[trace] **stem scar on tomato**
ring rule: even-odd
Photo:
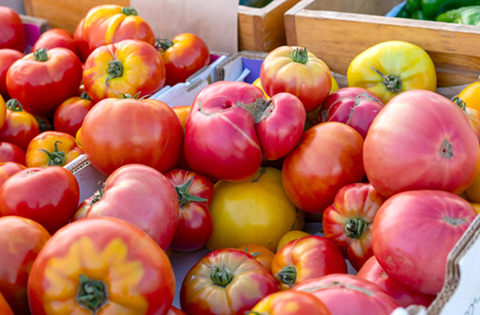
[[[466,222],[467,221],[463,218],[456,218],[444,216],[442,220],[449,224],[453,226],[457,226],[462,224]]]
[[[259,98],[253,103],[248,103],[244,104],[239,102],[231,107],[211,113],[204,110],[202,105],[200,101],[197,102],[198,106],[198,111],[202,114],[206,116],[211,116],[216,114],[220,114],[235,108],[242,108],[248,111],[254,118],[256,123],[258,123],[271,116],[273,113],[274,108],[272,100],[267,100],[263,98]]]
[[[452,144],[447,140],[449,139],[444,139],[444,140],[440,149],[440,155],[444,156],[447,159],[452,159],[454,155]]]
[[[386,88],[389,92],[396,94],[402,91],[403,83],[403,82],[399,76],[391,75],[392,74],[385,75],[378,70],[372,67],[369,68],[372,69],[372,70],[383,78],[383,82],[382,83]]]
[[[217,285],[225,288],[233,279],[233,275],[231,271],[227,268],[226,267],[220,268],[216,266],[209,266],[213,269],[211,275],[211,279],[215,285]]]

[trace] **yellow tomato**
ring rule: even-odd
[[[6,104],[1,94],[0,96],[0,128],[2,128],[5,123],[6,119],[7,110],[6,108]]]
[[[307,233],[302,231],[289,231],[291,232],[287,232],[280,240],[277,247],[277,253],[284,245],[293,240],[299,239],[308,236],[310,236],[311,235]]]
[[[347,75],[348,83],[349,87],[359,87],[364,88],[372,92],[380,98],[385,104],[396,95],[405,91],[417,89],[429,90],[435,92],[437,83],[436,72],[433,62],[430,57],[422,48],[410,43],[399,41],[388,41],[376,45],[359,54],[350,64]]]
[[[480,82],[474,82],[466,87],[458,96],[461,99],[466,103],[466,107],[472,108],[480,112]]]
[[[263,88],[261,84],[261,79],[259,78],[255,80],[252,84],[258,87],[262,90],[264,94],[266,99],[270,99],[270,98],[266,93]]]
[[[469,201],[470,204],[473,208],[477,214],[480,214],[480,204],[478,203],[470,203]]]
[[[279,241],[283,235],[298,225],[296,208],[287,196],[283,188],[280,170],[268,167],[263,167],[250,179],[240,182],[229,182],[221,180],[215,184],[214,196],[210,205],[210,209],[214,222],[214,230],[206,248],[212,251],[224,248],[236,248],[245,244],[254,244],[266,247],[274,253]]]
[[[332,82],[332,84],[330,94],[331,94],[336,91],[339,90],[339,87],[337,82],[333,76],[331,76]]]
[[[81,147],[82,146],[81,141],[81,127],[80,127],[77,132],[76,135],[75,139],[76,137],[76,140],[77,144]]]

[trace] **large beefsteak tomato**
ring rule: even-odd
[[[285,291],[283,292],[278,292],[270,295],[261,300],[250,312],[246,312],[245,315],[265,315],[263,314],[274,315],[331,315],[331,313],[327,307],[322,302],[312,295],[303,292],[293,291]]]

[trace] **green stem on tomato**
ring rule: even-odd
[[[227,267],[219,268],[216,266],[211,267],[213,268],[211,275],[211,279],[214,283],[215,284],[222,287],[226,287],[233,279],[233,274]]]
[[[166,39],[162,39],[159,38],[155,39],[155,47],[160,50],[165,51],[174,45],[174,43],[172,40]]]
[[[80,97],[82,99],[92,101],[92,100],[86,91],[82,92],[82,93]]]
[[[183,208],[188,205],[191,201],[196,202],[203,202],[208,201],[207,199],[194,196],[189,193],[188,192],[188,188],[189,189],[193,181],[193,176],[192,176],[189,181],[185,184],[181,186],[175,186],[175,187],[179,201],[179,208]]]
[[[389,92],[396,94],[402,91],[403,83],[403,82],[399,76],[391,75],[392,74],[385,75],[378,70],[372,67],[370,67],[372,70],[383,78],[383,82],[382,83],[386,88]]]
[[[65,155],[66,156],[65,152],[61,151],[58,150],[58,146],[57,143],[63,143],[60,141],[55,141],[54,146],[54,152],[50,152],[46,150],[42,149],[38,150],[42,151],[47,154],[49,159],[48,164],[50,166],[61,166],[65,165],[66,161]]]
[[[100,201],[102,198],[105,192],[105,183],[101,181],[100,180],[97,184],[98,190],[93,196],[92,198],[91,205],[92,205]]]
[[[122,9],[122,13],[128,16],[132,15],[134,16],[138,16],[138,12],[132,7],[123,7]]]
[[[6,108],[10,110],[15,112],[19,112],[23,111],[23,107],[20,102],[16,99],[10,99],[10,100],[6,102]]]
[[[466,102],[456,95],[450,100],[454,103],[465,113],[466,113]]]
[[[347,220],[347,224],[345,226],[345,230],[347,237],[352,238],[360,238],[365,232],[368,226],[368,223],[364,220],[360,218],[352,218]]]
[[[108,297],[108,291],[106,283],[103,281],[91,279],[82,274],[80,277],[80,283],[77,290],[77,294],[75,298],[77,302],[81,307],[90,311],[94,315],[98,313],[96,312],[109,302]]]
[[[47,51],[49,49],[45,48],[46,49],[39,48],[33,52],[33,56],[35,61],[44,62],[48,60],[48,56]]]
[[[275,277],[279,277],[282,282],[283,283],[287,285],[294,285],[296,280],[297,274],[296,268],[294,266],[288,265],[290,266],[285,266],[279,273],[275,275]]]
[[[308,62],[308,51],[305,47],[303,48],[296,48],[292,51],[291,58],[293,61],[298,63],[305,64]]]

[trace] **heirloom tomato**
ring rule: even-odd
[[[91,54],[86,61],[83,72],[83,80],[86,91],[91,98],[95,103],[106,98],[115,98],[120,97],[120,94],[128,94],[133,96],[139,93],[140,98],[153,94],[158,91],[164,86],[166,73],[164,62],[154,47],[144,42],[136,40],[126,40],[118,43],[100,47]]]
[[[467,117],[463,111],[451,101],[438,94],[428,91],[415,90],[403,93],[390,101],[375,119],[370,128],[364,146],[364,161],[366,174],[375,189],[386,198],[402,191],[429,189],[449,191],[458,194],[466,190],[473,181],[478,168],[479,150],[479,142],[468,121]]]
[[[261,166],[262,158],[269,160],[279,159],[286,155],[294,149],[302,135],[306,116],[305,111],[299,99],[289,93],[281,93],[273,97],[268,101],[263,98],[263,92],[256,86],[242,82],[233,82],[223,81],[211,84],[202,90],[195,99],[186,123],[184,152],[188,163],[192,169],[213,179],[220,179],[232,181],[240,181],[250,178]]]
[[[331,315],[331,313],[325,304],[312,295],[304,292],[286,291],[282,292],[279,292],[269,295],[261,300],[251,311],[244,313],[247,315],[261,315],[265,314],[274,315],[303,315],[307,314],[312,315]]]
[[[88,211],[93,204],[94,198],[96,202],[97,201],[98,201],[100,197],[98,190],[93,196],[85,200],[78,206],[77,210],[72,218],[72,222],[77,221],[84,218],[86,215]]]
[[[168,179],[155,169],[144,165],[134,164],[129,164],[118,169],[110,175],[105,183],[104,189],[99,189],[100,198],[91,206],[84,218],[103,217],[101,216],[113,217],[121,219],[131,223],[139,228],[151,237],[162,249],[166,250],[169,246],[175,234],[179,213],[179,202],[175,188],[171,184]]]
[[[71,223],[52,236],[38,256],[33,265],[28,282],[28,295],[32,315],[58,314],[60,310],[65,314],[91,314],[114,315],[123,314],[148,315],[167,314],[173,300],[175,283],[173,270],[168,258],[160,247],[145,233],[128,222],[113,218],[92,218]]]
[[[387,41],[371,47],[360,54],[352,61],[348,69],[347,77],[349,86],[363,88],[368,90],[380,98],[385,104],[396,95],[403,92],[416,89],[427,90],[435,92],[437,85],[437,78],[434,63],[428,54],[421,48],[413,44],[401,41]]]
[[[90,48],[88,43],[85,39],[83,35],[83,31],[84,19],[82,19],[77,26],[73,36],[74,40],[76,46],[77,54],[82,63],[85,63],[86,60],[90,54],[91,53]]]
[[[0,216],[5,216],[14,215],[30,219],[39,223],[48,230],[52,234],[60,228],[68,223],[74,214],[77,208],[79,199],[79,187],[76,179],[72,173],[63,167],[53,166],[45,169],[41,168],[28,168],[18,172],[6,180],[0,189]]]
[[[276,250],[279,241],[284,234],[292,229],[297,222],[297,212],[295,207],[287,197],[281,183],[281,172],[275,168],[263,167],[249,179],[242,182],[230,182],[221,180],[215,184],[215,190],[210,209],[214,222],[214,227],[212,236],[207,244],[207,249],[214,250],[224,248],[235,248],[247,244],[254,244],[264,246],[273,252]]]
[[[165,39],[156,39],[157,46],[162,56],[167,73],[166,84],[172,86],[178,83],[185,82],[186,79],[204,67],[209,65],[210,59],[210,54],[207,46],[203,40],[195,34],[187,33],[176,35],[173,40]]]
[[[351,275],[333,274],[327,276],[315,279],[309,280],[295,287],[293,291],[307,292],[313,295],[323,302],[333,315],[341,314],[370,315],[389,315],[400,305],[379,286],[367,280]]]
[[[351,183],[360,182],[364,176],[363,159],[363,139],[360,134],[351,127],[337,122],[328,122],[317,125],[310,129],[304,134],[300,143],[294,151],[287,156],[283,164],[282,173],[282,181],[285,191],[292,202],[301,209],[308,212],[321,214],[329,206],[333,203],[335,195],[341,187]]]
[[[24,165],[13,162],[4,162],[0,163],[0,188],[6,180],[16,173],[26,168]]]
[[[372,231],[374,219],[380,207],[385,200],[373,187],[371,184],[362,183],[346,185],[339,190],[335,197],[334,204],[328,207],[325,211],[323,215],[322,225],[325,237],[332,241],[348,259],[357,272],[367,260],[373,255],[372,242]]]
[[[382,288],[403,307],[406,308],[410,305],[421,305],[428,307],[436,297],[435,295],[426,295],[413,292],[392,280],[384,271],[378,262],[375,256],[368,259],[359,271],[357,275],[359,277],[367,280],[378,285]]]
[[[25,165],[25,152],[16,145],[8,142],[0,142],[0,163],[5,162],[14,162],[20,164]]]
[[[24,54],[16,50],[10,49],[0,49],[0,95],[6,100],[10,99],[7,88],[6,83],[6,77],[8,70],[13,63],[18,60],[24,57]]]
[[[154,168],[161,172],[166,172],[177,165],[183,146],[183,131],[179,121],[173,110],[164,103],[153,99],[138,100],[129,98],[130,99],[106,99],[96,104],[86,116],[82,125],[81,139],[82,147],[93,166],[102,173],[108,175],[120,167],[127,164],[143,164]]]
[[[34,51],[41,48],[44,49],[61,48],[65,48],[71,50],[74,54],[78,54],[77,53],[76,45],[72,35],[69,31],[62,29],[52,29],[43,33],[36,42],[32,50]]]
[[[25,30],[20,17],[15,11],[8,7],[4,6],[0,6],[0,49],[6,48],[13,49],[21,52],[24,50],[26,42],[26,35]]]
[[[49,120],[44,116],[34,115],[36,116],[34,116],[37,121],[39,125],[40,131],[41,133],[47,131],[52,131],[53,129],[53,127]]]
[[[81,147],[82,147],[81,140],[81,127],[80,127],[77,132],[75,137],[77,144]]]
[[[54,116],[54,129],[57,131],[64,132],[74,137],[82,125],[84,119],[90,109],[95,105],[85,91],[80,97],[76,96],[70,98],[64,101],[57,109]]]
[[[165,315],[187,315],[184,312],[177,308],[173,306],[171,306],[171,307],[167,314]]]
[[[311,112],[307,113],[307,118],[304,130],[306,131],[317,124],[319,120],[319,114],[322,107],[322,106],[319,107]],[[339,87],[334,77],[332,76],[331,75],[332,85],[330,92],[330,95],[335,92],[339,89]]]
[[[170,246],[174,250],[185,252],[196,250],[204,246],[211,237],[213,230],[213,221],[212,216],[209,210],[210,203],[213,196],[214,189],[213,184],[209,179],[199,174],[179,169],[175,169],[165,174],[165,176],[174,187],[178,196],[179,210],[178,223],[174,237]]]
[[[311,235],[307,233],[302,231],[292,230],[283,235],[278,244],[277,248],[277,252],[280,251],[281,248],[289,242],[293,240],[296,240],[305,237],[309,236]]]
[[[278,291],[278,287],[274,279],[264,267],[254,258],[249,254],[243,251],[235,249],[224,249],[211,252],[190,269],[183,282],[180,297],[182,308],[188,315],[243,315],[247,311],[253,308],[256,303],[266,296]]]
[[[476,214],[471,205],[460,197],[449,192],[430,190],[420,190],[400,193],[388,199],[382,206],[376,216],[373,227],[373,251],[379,263],[390,278],[396,282],[415,292],[432,295],[439,293],[444,284],[447,260],[447,256],[471,223],[475,218]]]
[[[0,294],[0,313],[4,315],[15,315],[12,310],[11,308],[1,293]]]
[[[28,112],[35,115],[44,115],[49,116],[53,114],[58,106],[65,100],[72,96],[76,95],[82,79],[82,64],[76,55],[70,50],[63,48],[55,48],[51,49],[39,49],[17,61],[8,69],[6,81],[8,91],[11,97],[17,99]]]
[[[267,248],[263,246],[252,244],[249,244],[238,247],[238,249],[246,252],[250,254],[259,262],[269,271],[270,271],[272,261],[275,254]]]
[[[24,110],[21,104],[16,99],[12,99],[7,102],[7,113],[5,122],[0,130],[0,141],[3,141],[11,143],[17,146],[24,151],[26,151],[31,140],[37,136],[40,132],[39,124],[38,123],[34,116]]]
[[[480,142],[480,101],[477,99],[480,95],[480,82],[475,82],[466,87],[460,94],[452,99],[455,103],[459,105],[464,107],[471,125],[474,130],[477,137]]]
[[[272,262],[271,273],[275,278],[281,290],[287,290],[310,279],[322,277],[329,274],[340,273],[347,273],[348,271],[346,262],[340,251],[334,243],[324,237],[313,235],[290,241],[277,252]]]
[[[271,97],[279,93],[286,92],[290,93],[298,97],[305,108],[306,112],[310,112],[321,106],[329,94],[332,86],[331,74],[328,66],[305,48],[295,47],[283,46],[277,48],[268,54],[262,64],[260,74],[262,86],[267,94]]]
[[[31,267],[37,256],[47,241],[50,237],[49,232],[38,223],[31,220],[16,216],[8,216],[0,218],[0,290],[10,306],[17,315],[26,315],[30,314],[28,305],[27,288],[27,283]],[[6,313],[0,312],[3,315]]]
[[[52,131],[48,131],[40,134],[31,141],[26,152],[26,156],[25,158],[27,167],[40,167],[44,168],[52,166],[64,166],[71,162],[84,153],[82,149],[77,144],[74,138],[68,134],[62,132]]]

